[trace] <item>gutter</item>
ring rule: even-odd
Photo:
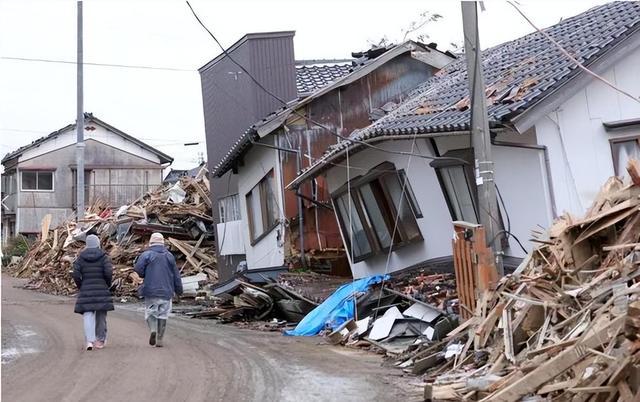
[[[497,146],[502,146],[516,148],[520,148],[536,150],[543,151],[545,162],[545,166],[546,176],[548,183],[548,188],[552,212],[552,218],[555,219],[558,217],[556,205],[556,202],[551,171],[550,160],[547,146],[543,145],[533,145],[517,143],[495,140],[492,139],[491,144]]]
[[[326,164],[330,164],[335,160],[346,150],[343,148],[322,158],[304,172],[297,177],[284,188],[287,189],[291,189],[299,187],[304,182],[318,175],[323,171],[329,168]],[[469,135],[469,131],[454,131],[450,132],[434,132],[422,134],[383,135],[365,139],[358,139],[361,141],[371,144],[384,141],[404,140],[418,138],[430,138],[448,136]],[[350,153],[366,146],[350,141],[354,145],[349,149]]]

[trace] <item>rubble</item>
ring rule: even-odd
[[[93,233],[100,237],[102,247],[109,255],[113,264],[113,291],[116,296],[135,296],[142,279],[133,271],[134,260],[147,246],[150,233],[157,231],[165,235],[167,245],[175,256],[182,277],[201,274],[196,281],[212,283],[217,281],[217,276],[208,180],[204,166],[195,178],[184,177],[177,183],[145,194],[135,201],[116,210],[99,199],[87,209],[84,219],[78,225],[73,217],[54,229],[50,230],[51,215],[47,215],[43,221],[42,232],[23,259],[9,268],[9,272],[15,276],[29,279],[28,288],[59,295],[73,295],[77,290],[71,276],[72,265],[77,255],[83,248],[85,235]]]
[[[534,239],[538,245],[513,273],[501,278],[496,285],[479,296],[474,315],[448,334],[442,341],[432,344],[422,345],[410,353],[398,357],[397,364],[416,374],[426,373],[425,400],[516,401],[570,400],[574,401],[599,400],[638,400],[640,396],[640,350],[639,329],[640,259],[640,179],[625,187],[619,178],[611,178],[604,186],[585,216],[579,220],[567,214],[557,220],[548,231],[547,236]],[[631,163],[628,168],[632,178],[640,177],[636,163]]]

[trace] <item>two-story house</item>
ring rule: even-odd
[[[3,241],[17,234],[34,234],[40,232],[41,219],[48,214],[52,215],[52,227],[74,214],[76,197],[76,124],[70,124],[8,154],[1,160],[4,170],[2,177],[2,237]],[[89,113],[85,113],[84,131],[85,143],[85,205],[89,205],[99,198],[114,206],[124,205],[162,184],[163,177],[162,172],[173,161],[171,157],[108,124]]]
[[[256,121],[216,160],[209,159],[215,164],[211,175],[229,183],[235,183],[234,188],[222,187],[217,193],[222,218],[218,226],[218,250],[222,255],[239,253],[246,262],[249,275],[258,272],[265,274],[295,264],[305,266],[305,263],[333,274],[350,275],[338,227],[325,180],[315,180],[297,191],[285,191],[284,186],[296,177],[299,170],[311,164],[329,148],[341,142],[340,135],[365,126],[406,98],[407,94],[453,60],[453,55],[439,51],[435,46],[408,41],[398,45],[356,53],[347,73],[311,91],[309,95],[286,104],[265,118]],[[263,90],[259,96],[274,98]],[[289,79],[290,86],[296,83]]]

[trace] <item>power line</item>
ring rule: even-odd
[[[441,159],[450,160],[458,160],[458,158],[444,157],[437,157],[419,154],[415,154],[410,152],[388,150],[371,144],[365,141],[359,139],[343,136],[339,134],[332,129],[300,113],[296,109],[291,109],[291,113],[318,127],[325,129],[332,135],[350,143],[355,143],[373,149],[387,153],[407,156],[411,155],[431,160]],[[228,59],[237,66],[261,89],[267,94],[278,101],[286,107],[288,102],[284,100],[263,86],[247,69],[237,62],[231,56],[214,35],[200,19],[188,1],[185,1],[197,21],[207,32],[217,44]],[[468,162],[462,161],[466,164]]]
[[[186,69],[167,67],[163,67],[140,65],[117,64],[109,63],[99,63],[85,62],[82,64],[86,65],[102,67],[121,68],[156,70],[182,72],[197,72],[197,70],[191,69]],[[74,65],[78,63],[74,61],[61,60],[37,58],[15,57],[5,56],[0,56],[0,59],[16,61],[39,62],[48,63],[67,64]]]
[[[640,99],[618,87],[603,77],[590,70],[579,61],[566,50],[554,39],[550,35],[539,28],[535,24],[511,1],[507,1],[529,24],[559,49],[561,53],[574,63],[582,70],[593,77],[599,80],[616,91],[639,103],[640,103]]]

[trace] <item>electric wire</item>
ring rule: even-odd
[[[199,70],[167,67],[163,67],[140,65],[117,64],[109,63],[105,63],[83,62],[84,65],[103,67],[137,69],[154,70],[169,71],[180,72],[196,72]],[[69,64],[74,65],[78,63],[76,61],[60,60],[53,59],[35,58],[4,56],[0,56],[0,59],[6,60],[49,63],[62,64]]]
[[[213,39],[220,48],[225,56],[234,64],[239,68],[264,92],[278,101],[286,108],[289,103],[272,92],[263,85],[243,66],[237,62],[221,44],[213,33],[204,24],[188,1],[186,3],[197,21],[207,32]],[[314,125],[324,129],[332,135],[338,138],[348,142],[346,149],[348,149],[350,144],[354,143],[386,153],[409,156],[409,152],[388,150],[374,145],[362,140],[356,138],[348,137],[339,134],[332,129],[308,117],[294,109],[291,109],[291,113]],[[432,160],[441,159],[451,160],[458,158],[442,157],[434,157],[425,155],[415,154],[414,156]],[[464,161],[465,165],[468,162]]]
[[[640,99],[625,91],[598,74],[590,70],[572,55],[559,43],[546,32],[537,27],[527,15],[512,1],[507,1],[526,21],[527,23],[548,40],[566,57],[571,61],[579,68],[589,75],[590,75],[621,94],[639,103],[640,103]]]

